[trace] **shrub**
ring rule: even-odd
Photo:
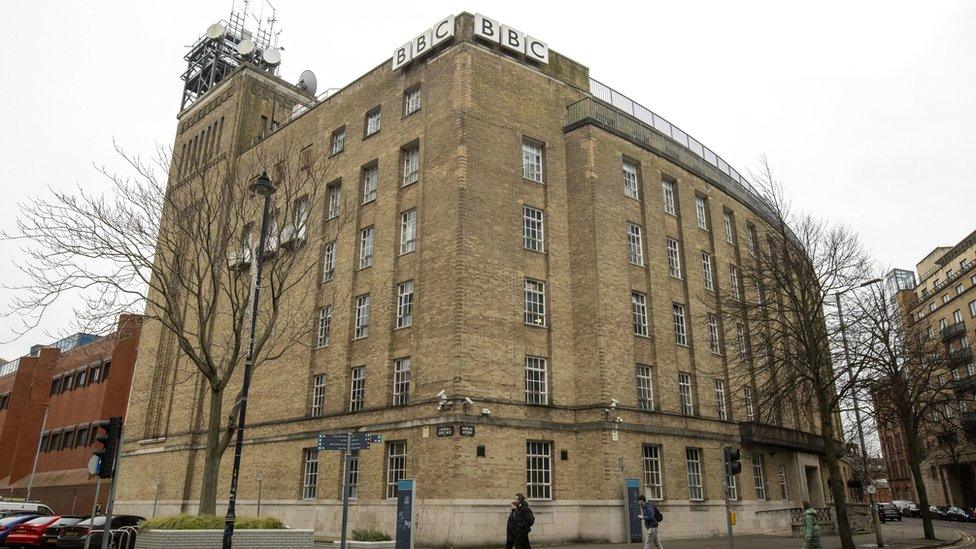
[[[146,521],[139,527],[143,530],[223,530],[225,523],[224,517],[205,515],[196,516],[185,514],[180,514],[174,516],[155,518]],[[272,517],[237,517],[235,521],[235,529],[280,529],[286,527],[279,519]]]
[[[352,533],[352,539],[355,541],[365,541],[369,542],[374,541],[391,541],[392,538],[386,533],[382,531],[374,529],[354,529]]]

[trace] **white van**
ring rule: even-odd
[[[50,516],[55,514],[51,508],[43,503],[5,500],[0,500],[0,518],[18,514],[34,513],[40,515]]]

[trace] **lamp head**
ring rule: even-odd
[[[275,190],[274,186],[272,182],[265,171],[258,177],[251,182],[249,189],[255,194],[259,196],[267,196],[273,194]]]

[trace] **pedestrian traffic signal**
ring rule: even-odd
[[[733,447],[727,447],[725,450],[725,458],[728,474],[735,475],[741,473],[742,467],[740,462],[741,456],[740,449]]]
[[[123,421],[122,417],[112,417],[107,421],[103,421],[95,426],[96,431],[95,442],[101,446],[92,453],[99,458],[101,463],[98,474],[99,478],[108,479],[115,477],[115,466],[117,453],[120,451],[121,435],[122,425]],[[104,429],[104,433],[100,432]]]

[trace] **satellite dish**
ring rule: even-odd
[[[247,56],[253,53],[256,47],[254,42],[249,39],[245,39],[238,43],[236,47],[238,53],[243,56]]]
[[[268,48],[262,52],[262,57],[265,62],[270,65],[278,65],[281,61],[281,55],[279,50],[275,48]]]
[[[298,84],[299,89],[303,90],[309,95],[314,96],[317,89],[317,79],[314,73],[310,70],[306,70],[301,73]]]
[[[214,40],[219,39],[223,37],[225,33],[225,28],[219,23],[215,23],[207,28],[206,33],[206,37]]]

